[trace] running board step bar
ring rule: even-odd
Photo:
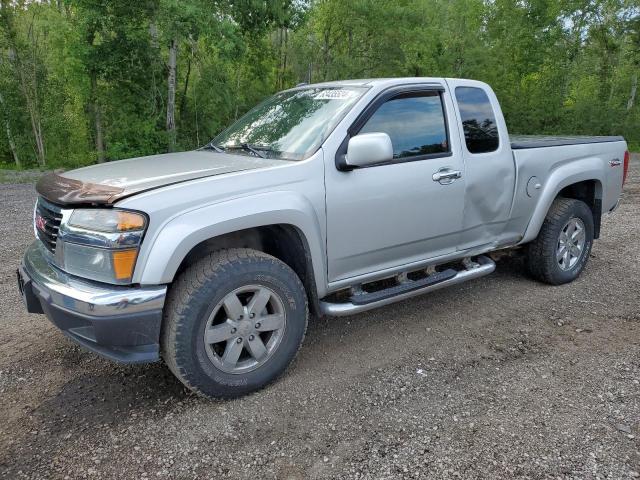
[[[461,271],[450,269],[435,273],[425,278],[414,281],[407,281],[380,291],[369,293],[357,293],[351,296],[347,302],[335,303],[320,301],[320,309],[323,314],[329,316],[346,316],[366,311],[419,295],[490,274],[495,270],[495,262],[486,256],[478,256],[475,262],[471,262],[469,268]]]
[[[363,292],[350,296],[350,302],[357,306],[361,306],[382,301],[396,297],[402,294],[408,293],[428,287],[442,282],[454,278],[458,272],[452,269],[448,269],[444,271],[435,273],[417,281],[408,281],[385,289],[370,293]]]

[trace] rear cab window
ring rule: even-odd
[[[498,129],[494,112],[489,99],[485,91],[480,88],[474,87],[456,87],[455,94],[460,113],[466,146],[469,153],[474,154],[489,153],[497,150],[499,146],[499,138]]]
[[[392,98],[381,105],[371,116],[360,130],[358,134],[378,132],[386,133],[390,137],[393,147],[394,160],[401,161],[419,160],[430,156],[449,152],[449,142],[443,105],[440,93],[426,91],[417,93],[403,94]]]

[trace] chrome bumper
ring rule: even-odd
[[[19,288],[29,313],[43,313],[68,336],[92,351],[117,361],[128,362],[144,362],[157,360],[159,356],[159,340],[162,311],[167,289],[166,285],[134,288],[102,284],[73,277],[50,265],[47,259],[47,253],[40,241],[36,241],[28,248],[18,273]]]
[[[50,297],[53,304],[78,313],[94,316],[108,316],[162,309],[167,288],[166,286],[159,286],[136,288],[123,287],[114,285],[110,286],[73,277],[51,266],[47,260],[45,250],[40,241],[35,241],[28,249],[24,258],[23,268],[34,283]]]

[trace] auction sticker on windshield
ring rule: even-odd
[[[313,98],[319,100],[325,100],[350,99],[359,95],[361,93],[353,90],[339,89],[326,89],[328,90],[323,90],[313,95]]]

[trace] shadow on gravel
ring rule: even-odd
[[[28,414],[26,438],[16,442],[0,456],[0,478],[6,468],[21,468],[14,460],[27,457],[44,465],[49,465],[54,462],[59,449],[75,449],[80,436],[97,436],[104,432],[115,432],[127,430],[144,421],[163,418],[185,399],[188,395],[183,387],[162,363],[137,366],[108,365],[105,360],[104,366],[113,370],[108,373],[97,372],[86,363],[68,365],[68,375],[73,378],[41,403]],[[86,373],[78,371],[86,367]]]
[[[493,276],[494,278],[498,276],[507,279],[530,282],[534,281],[528,273],[525,261],[525,253],[523,248],[511,255],[506,255],[499,258],[496,262],[496,271],[484,279],[489,279]]]
[[[183,387],[162,363],[143,366],[116,366],[111,373],[98,373],[94,371],[78,373],[55,394],[40,404],[33,412],[33,416],[39,419],[50,434],[60,435],[77,430],[87,430],[95,427],[116,426],[131,417],[155,415],[161,415],[170,408],[172,403],[182,400],[187,396]]]

